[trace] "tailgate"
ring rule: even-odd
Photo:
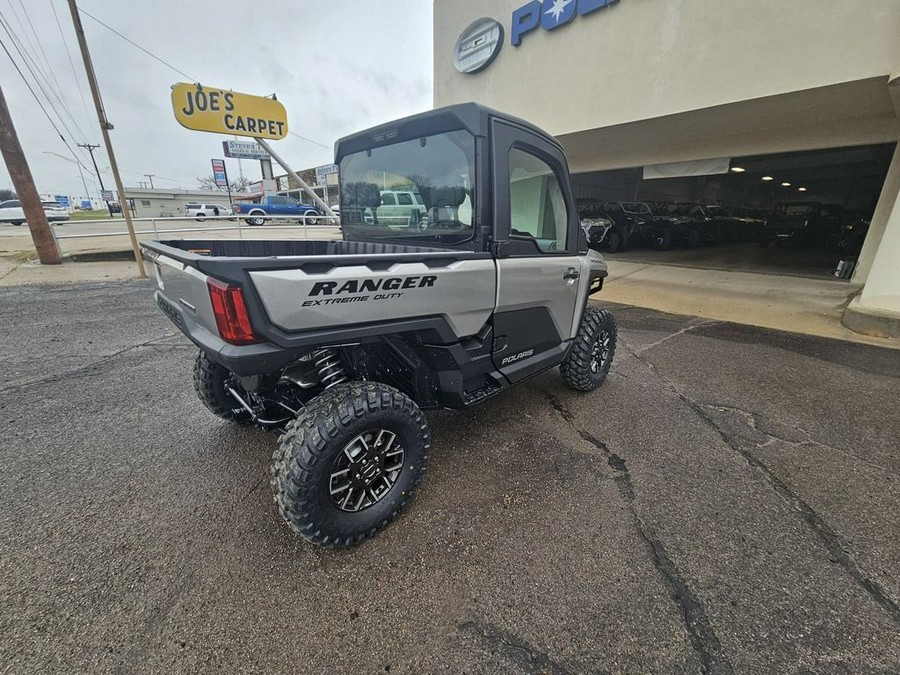
[[[155,281],[158,289],[157,300],[163,310],[183,331],[188,331],[180,314],[184,315],[188,320],[192,320],[214,335],[218,332],[207,285],[208,277],[197,269],[173,258],[144,248],[143,256],[150,264],[149,274]],[[180,312],[172,312],[171,307],[179,308]]]

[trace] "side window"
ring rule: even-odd
[[[398,196],[398,201],[399,205],[412,205],[413,203],[412,197],[410,193],[398,193],[397,198]]]
[[[533,238],[542,252],[556,252],[565,250],[567,246],[567,231],[568,217],[563,193],[556,174],[546,162],[531,154],[514,147],[509,154],[511,236],[522,238]]]
[[[396,205],[396,199],[394,193],[383,192],[381,195],[381,206],[389,205],[388,206]]]

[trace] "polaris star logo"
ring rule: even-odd
[[[572,21],[576,15],[584,16],[609,5],[615,4],[619,0],[542,0],[534,0],[513,11],[511,25],[511,44],[517,47],[521,44],[522,38],[525,34],[534,30],[540,25],[544,30],[551,31]]]

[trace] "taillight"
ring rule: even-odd
[[[240,287],[230,285],[210,277],[207,281],[212,306],[219,334],[224,341],[237,345],[256,343],[260,341],[253,333],[242,292]]]

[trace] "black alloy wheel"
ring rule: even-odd
[[[396,483],[404,464],[405,451],[401,441],[396,434],[386,429],[372,429],[357,436],[347,444],[333,462],[329,485],[329,491],[333,504],[342,511],[353,512],[362,511],[374,505],[387,495]]]

